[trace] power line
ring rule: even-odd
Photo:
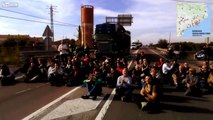
[[[40,17],[28,14],[21,12],[14,11],[2,8],[0,8],[0,10],[1,10],[14,13],[23,15],[32,17],[40,19],[47,20],[47,19]],[[67,26],[65,25],[70,26],[77,27],[78,25],[71,24],[63,22],[58,21],[54,21],[60,23],[60,25],[65,24],[62,26]],[[56,22],[56,24],[57,24],[57,23]]]
[[[5,11],[19,14],[32,17],[41,19],[45,19],[44,18],[32,15],[20,12],[10,10],[1,8],[0,9],[1,10]]]
[[[0,17],[5,18],[13,19],[17,20],[21,20],[25,21],[32,22],[42,23],[49,24],[49,22],[38,21],[36,20],[32,20],[21,18],[14,17],[8,16],[0,15]],[[75,27],[77,26],[72,26],[63,24],[55,23],[55,25],[62,26],[71,27]]]

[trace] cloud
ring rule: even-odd
[[[115,18],[118,14],[122,14],[119,12],[114,11],[107,9],[105,9],[100,7],[96,7],[95,9],[94,7],[94,15],[101,16],[115,16]]]
[[[18,31],[15,29],[10,29],[14,27],[9,23],[3,22],[0,21],[0,29],[1,27],[0,32],[2,34],[9,34],[7,33],[16,34]],[[2,28],[3,28],[3,29],[2,30]]]
[[[132,14],[133,16],[133,23],[131,27],[127,27],[130,29],[132,36],[132,41],[136,40],[140,40],[146,44],[148,44],[151,42],[156,43],[159,39],[160,38],[169,38],[167,37],[170,32],[175,32],[176,20],[176,8],[175,3],[171,2],[171,0],[152,1],[138,0],[133,0],[133,2],[131,5],[126,11]],[[169,9],[169,13],[168,11]]]
[[[176,37],[176,1],[174,0],[121,0],[114,2],[114,0],[66,0],[16,0],[19,4],[19,6],[15,8],[7,8],[7,9],[25,13],[31,15],[40,17],[46,19],[43,20],[31,17],[8,12],[0,10],[2,16],[3,15],[18,17],[36,20],[43,21],[47,22],[47,24],[32,22],[8,19],[0,17],[0,30],[1,34],[8,33],[12,34],[19,33],[34,35],[38,36],[42,34],[46,26],[46,25],[50,24],[50,11],[49,9],[50,5],[54,5],[54,15],[53,15],[55,26],[54,25],[55,35],[55,39],[60,39],[64,36],[71,38],[76,38],[77,30],[77,26],[81,24],[81,5],[86,4],[94,6],[94,25],[105,22],[105,16],[115,17],[119,14],[133,14],[133,21],[132,26],[125,26],[126,29],[131,31],[132,40],[140,40],[147,44],[151,43],[149,42],[156,43],[161,38],[168,39],[171,32],[172,39],[177,40],[184,40],[184,38]],[[60,22],[58,21],[65,23],[72,24],[67,26],[61,26],[55,24]],[[211,11],[213,14],[213,8],[211,3]],[[213,16],[210,15],[212,20],[213,22]],[[213,27],[211,27],[211,28],[213,32]],[[186,40],[190,40],[187,37]]]

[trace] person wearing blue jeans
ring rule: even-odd
[[[86,95],[82,96],[83,99],[87,99],[91,97],[89,96],[92,96],[93,101],[94,100],[98,97],[97,96],[101,94],[102,90],[102,78],[100,76],[99,71],[98,69],[94,69],[93,74],[91,74],[89,78],[86,80],[84,80],[84,84],[86,85],[88,93]]]

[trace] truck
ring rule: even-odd
[[[95,47],[100,54],[110,56],[115,56],[119,57],[126,56],[130,54],[131,36],[131,35],[130,31],[127,31],[123,26],[119,24],[108,23],[104,23],[102,24],[97,24],[95,28],[95,33],[94,37]]]

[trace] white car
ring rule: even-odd
[[[134,50],[134,49],[138,49],[138,46],[136,44],[132,44],[130,48]]]

